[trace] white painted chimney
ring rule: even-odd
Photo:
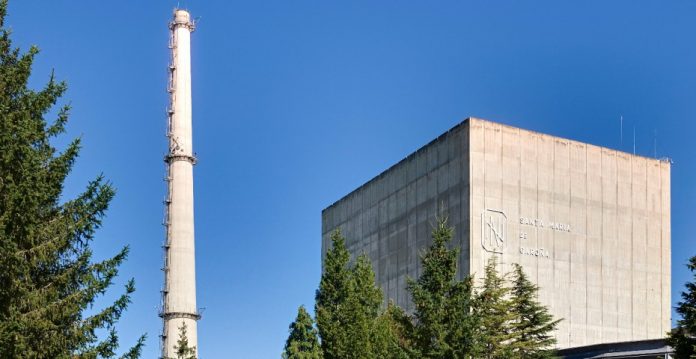
[[[171,62],[169,68],[169,82],[170,106],[168,110],[168,128],[169,150],[166,156],[168,192],[165,202],[165,222],[166,232],[164,274],[164,286],[162,292],[162,306],[160,314],[163,320],[162,344],[162,358],[176,358],[175,349],[182,324],[186,322],[188,342],[190,346],[197,346],[197,321],[200,317],[196,303],[195,253],[193,183],[193,166],[196,161],[192,147],[192,116],[190,34],[194,29],[194,23],[186,10],[175,9],[170,27],[170,36]]]

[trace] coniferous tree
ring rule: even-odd
[[[314,327],[312,318],[303,306],[299,306],[296,320],[291,324],[289,329],[290,333],[285,345],[284,351],[282,355],[283,359],[322,359],[321,348],[319,344],[317,331]]]
[[[331,247],[326,254],[324,261],[324,268],[316,295],[315,311],[317,318],[317,327],[321,341],[321,348],[325,359],[334,359],[343,358],[346,350],[346,332],[342,326],[346,319],[342,317],[341,307],[348,299],[349,284],[348,262],[351,258],[345,245],[345,239],[338,229],[331,234]]]
[[[86,316],[83,311],[92,306],[96,298],[104,294],[117,275],[120,264],[125,260],[128,250],[124,248],[112,258],[99,262],[92,262],[90,244],[114,193],[113,188],[101,176],[89,183],[85,191],[75,198],[61,202],[63,184],[80,150],[79,138],[70,142],[64,151],[58,152],[51,144],[52,139],[64,132],[70,109],[65,105],[57,111],[57,118],[48,125],[45,117],[67,89],[65,83],[56,81],[52,74],[43,89],[36,91],[27,88],[33,60],[39,49],[32,47],[24,54],[12,47],[9,31],[4,26],[8,1],[0,0],[0,358],[113,358],[119,345],[114,325],[127,306],[134,288],[133,281],[128,282],[124,293],[112,305]],[[122,357],[137,358],[143,343],[143,338]],[[98,330],[107,330],[107,337],[100,340]]]
[[[667,334],[668,335],[667,342],[675,351],[675,358],[680,359],[692,359],[696,358],[696,256],[690,258],[687,268],[693,273],[693,281],[686,283],[686,290],[681,293],[682,300],[677,304],[676,311],[682,316],[677,322],[677,327]]]
[[[512,306],[510,310],[515,314],[512,325],[514,337],[510,345],[515,356],[521,358],[556,358],[553,348],[557,341],[553,333],[561,319],[554,320],[548,309],[537,300],[538,287],[529,280],[521,265],[514,264],[511,295]]]
[[[357,259],[355,265],[350,269],[349,294],[343,309],[344,327],[346,331],[348,354],[345,358],[367,359],[375,357],[374,353],[376,349],[381,346],[380,337],[375,335],[377,319],[382,301],[382,293],[375,283],[375,277],[370,260],[366,255],[362,254]]]
[[[492,257],[485,267],[483,280],[477,298],[477,302],[475,306],[475,313],[478,317],[479,321],[478,335],[481,341],[481,346],[476,349],[480,351],[473,356],[479,358],[502,359],[514,357],[510,344],[515,335],[512,323],[515,318],[514,313],[510,310],[512,303],[509,297],[510,289],[507,285],[505,276],[499,274],[496,267],[497,263],[496,258]]]
[[[375,344],[373,352],[376,358],[391,359],[400,359],[419,358],[413,347],[412,339],[413,327],[411,319],[402,309],[390,301],[385,311],[376,319],[375,328],[373,336]]]
[[[470,356],[477,344],[475,330],[478,326],[477,319],[472,313],[472,290],[471,281],[468,277],[463,281],[456,280],[458,250],[446,247],[453,235],[453,228],[449,227],[446,219],[438,219],[437,227],[433,229],[432,234],[433,243],[421,259],[422,265],[422,275],[416,280],[408,279],[408,289],[411,294],[415,306],[413,340],[420,357],[427,358],[466,358]]]
[[[370,260],[365,254],[358,256],[353,266],[349,266],[349,255],[345,245],[345,238],[337,231],[332,234],[332,248],[327,252],[324,264],[324,271],[316,297],[317,326],[321,342],[323,358],[349,359],[394,358],[405,358],[399,350],[398,344],[402,343],[397,336],[397,322],[390,321],[398,315],[396,311],[381,313],[382,293],[375,283],[375,277]]]
[[[187,335],[187,329],[186,322],[182,320],[182,324],[179,328],[179,337],[177,343],[174,347],[177,357],[176,359],[196,359],[196,346],[189,346]]]
[[[324,262],[324,269],[316,295],[315,309],[318,332],[321,339],[322,352],[325,359],[339,359],[346,358],[351,349],[348,345],[347,331],[344,326],[347,321],[343,308],[349,296],[349,285],[350,276],[348,268],[350,256],[345,246],[345,240],[340,231],[336,230],[331,234],[332,247],[327,251]]]
[[[480,351],[481,344],[480,335],[478,331],[480,323],[480,318],[475,315],[475,311],[476,300],[474,291],[473,278],[467,275],[462,281],[455,283],[451,291],[450,300],[450,304],[448,307],[448,326],[447,341],[451,343],[452,353],[452,358],[469,358],[475,353]]]

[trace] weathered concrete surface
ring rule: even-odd
[[[195,251],[193,187],[193,165],[195,161],[192,145],[191,63],[190,48],[190,33],[193,29],[193,23],[188,12],[183,10],[176,10],[171,25],[172,36],[171,99],[172,111],[170,115],[168,166],[168,178],[167,229],[166,260],[164,268],[165,274],[165,286],[163,296],[163,306],[161,316],[163,317],[162,352],[163,357],[170,358],[176,357],[175,347],[179,334],[179,328],[186,322],[189,345],[197,347],[197,320],[195,262]]]
[[[448,215],[450,224],[455,227],[455,237],[452,244],[460,248],[462,253],[469,253],[468,151],[467,126],[465,123],[452,129],[427,146],[419,150],[330,207],[323,211],[323,226],[322,257],[330,243],[330,233],[336,228],[340,227],[347,239],[347,247],[353,255],[367,253],[371,258],[378,282],[387,298],[394,299],[398,304],[410,309],[411,305],[408,294],[405,290],[407,277],[418,278],[420,267],[420,254],[431,242],[430,233],[432,225],[438,212]],[[461,255],[459,266],[462,274],[468,274],[469,260],[467,255]]]
[[[351,254],[368,253],[385,296],[410,310],[410,300],[405,290],[405,277],[417,277],[420,271],[419,252],[429,244],[430,225],[443,207],[456,231],[454,245],[460,248],[460,274],[481,274],[487,259],[498,255],[501,271],[510,271],[512,263],[520,263],[540,288],[539,296],[556,317],[564,318],[556,334],[561,348],[610,342],[659,338],[670,328],[670,163],[477,119],[469,119],[448,132],[323,211],[322,255],[327,250],[331,230],[340,227],[346,236]]]

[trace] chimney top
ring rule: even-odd
[[[174,14],[174,23],[177,24],[187,25],[190,24],[190,15],[188,11],[180,9],[175,9]]]

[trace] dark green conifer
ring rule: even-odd
[[[475,333],[477,325],[477,319],[472,314],[472,289],[470,277],[461,282],[456,280],[458,250],[446,247],[453,237],[453,229],[447,225],[447,218],[438,219],[437,225],[432,232],[433,243],[421,259],[422,267],[422,273],[418,280],[409,279],[407,285],[415,306],[413,340],[420,357],[427,358],[465,358],[469,357],[477,344]]]
[[[376,357],[374,352],[381,344],[375,335],[377,319],[382,301],[382,293],[375,283],[375,277],[370,260],[366,255],[362,254],[357,259],[355,265],[350,269],[349,294],[343,309],[344,328],[347,332],[347,346],[350,350],[345,358],[368,359]]]
[[[476,349],[480,351],[473,357],[493,359],[505,359],[514,357],[510,344],[515,335],[512,323],[515,318],[513,311],[511,311],[512,303],[509,297],[510,289],[507,285],[505,276],[499,274],[496,267],[497,263],[496,257],[492,257],[485,267],[483,280],[477,298],[475,313],[479,319],[478,335],[481,341],[481,346]]]
[[[127,256],[128,249],[124,248],[112,258],[99,262],[92,262],[91,241],[114,194],[113,187],[100,176],[89,183],[85,191],[73,199],[62,199],[63,182],[70,171],[80,149],[80,139],[73,139],[61,153],[51,145],[51,140],[65,131],[70,107],[64,106],[57,111],[55,120],[48,124],[45,118],[66,90],[65,83],[56,81],[52,74],[43,89],[36,91],[27,88],[33,61],[39,49],[32,47],[24,54],[12,47],[9,31],[4,26],[8,1],[0,0],[0,358],[113,358],[119,345],[114,325],[129,303],[134,287],[132,279],[126,286],[125,291],[112,305],[85,316],[84,311],[92,306],[96,298],[104,294],[118,273],[118,268]],[[137,358],[143,343],[142,339],[122,357]],[[97,332],[106,329],[107,337],[100,340]]]
[[[400,343],[386,317],[380,316],[380,308],[382,301],[382,293],[375,283],[375,276],[369,259],[365,254],[358,256],[353,266],[349,265],[349,255],[345,245],[345,240],[338,230],[332,234],[332,246],[325,256],[324,271],[316,297],[316,305],[317,325],[324,358],[345,359],[400,358],[404,356],[393,356],[388,350],[389,346],[388,342]]]
[[[476,304],[473,281],[473,277],[467,276],[461,281],[455,283],[451,289],[450,300],[450,304],[448,307],[448,326],[447,341],[451,343],[452,353],[451,358],[469,358],[480,349],[481,343],[478,331],[480,320],[475,314],[474,308]]]
[[[385,311],[376,319],[375,328],[373,336],[374,346],[373,353],[376,358],[391,359],[407,359],[411,358],[415,359],[419,357],[413,348],[414,346],[412,342],[413,325],[410,318],[402,309],[390,301]]]
[[[303,306],[299,306],[296,320],[290,325],[289,330],[290,333],[285,345],[284,351],[282,355],[283,359],[322,359],[321,348],[319,344],[317,331],[314,327],[312,318]]]
[[[345,325],[347,321],[343,308],[349,296],[350,276],[348,265],[350,256],[345,246],[345,240],[340,231],[336,230],[331,234],[332,247],[327,251],[324,262],[324,266],[319,288],[316,293],[316,299],[315,310],[318,332],[321,339],[321,348],[325,359],[341,359],[346,358],[351,349],[347,346],[348,340]]]
[[[533,359],[538,358],[556,358],[554,347],[556,340],[553,333],[561,319],[555,321],[548,309],[537,300],[538,287],[529,280],[521,265],[513,264],[514,268],[513,272],[511,294],[512,307],[510,309],[514,314],[513,323],[514,337],[510,345],[516,357]]]
[[[196,346],[189,346],[187,335],[187,329],[186,322],[182,320],[182,324],[179,328],[179,337],[177,343],[174,347],[177,357],[176,359],[196,359]]]
[[[675,358],[680,359],[692,359],[696,358],[696,256],[690,258],[689,263],[686,265],[693,275],[692,281],[686,283],[686,290],[681,293],[682,300],[676,305],[676,311],[681,317],[677,322],[677,326],[668,335],[667,342],[675,351]]]

